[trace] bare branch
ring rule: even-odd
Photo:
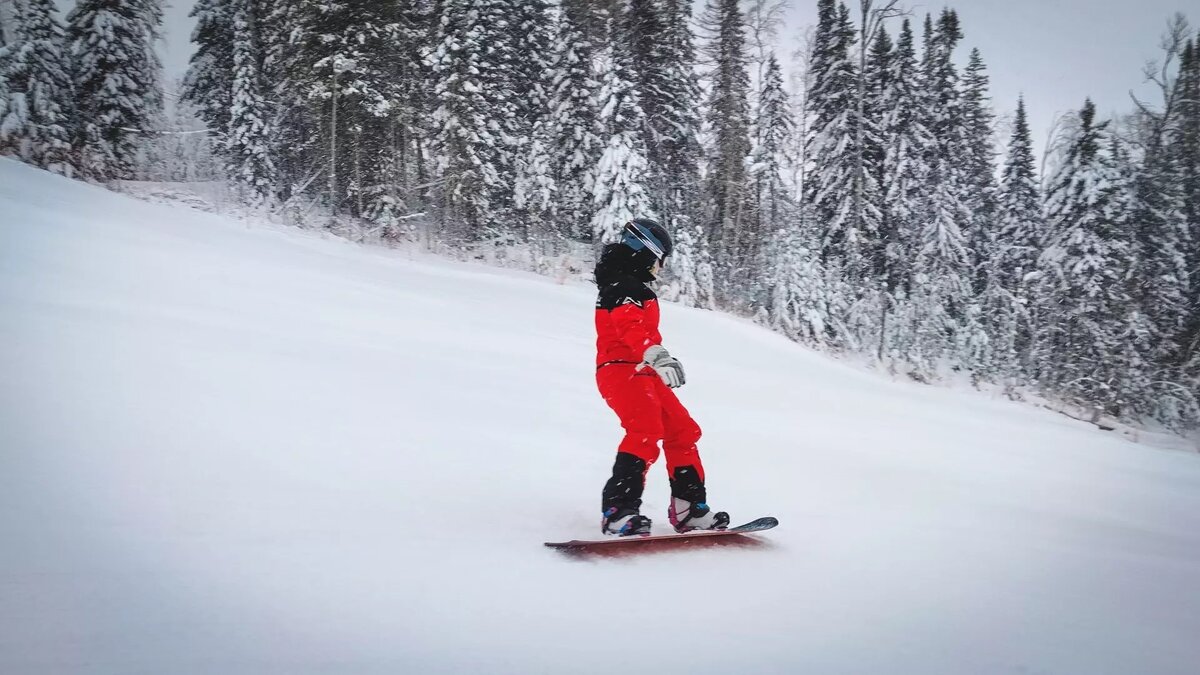
[[[1059,113],[1055,114],[1048,129],[1046,140],[1041,159],[1039,173],[1042,183],[1042,193],[1046,192],[1049,186],[1048,182],[1050,178],[1047,171],[1047,166],[1052,156],[1066,140],[1063,136],[1064,127],[1069,119],[1073,118],[1074,113]]]
[[[912,15],[911,10],[898,7],[900,0],[890,0],[880,8],[872,8],[873,0],[861,0],[861,12],[863,19],[862,35],[867,42],[873,41],[877,33],[887,20]]]
[[[747,24],[760,59],[764,60],[780,30],[784,23],[785,12],[790,8],[790,0],[752,0],[750,6],[746,12]]]
[[[1168,21],[1166,30],[1160,39],[1159,46],[1163,53],[1162,61],[1154,60],[1147,61],[1143,68],[1143,73],[1146,82],[1153,83],[1159,90],[1162,100],[1161,112],[1154,110],[1130,91],[1130,97],[1135,105],[1143,121],[1143,132],[1145,137],[1141,140],[1148,147],[1156,147],[1161,140],[1162,133],[1176,106],[1176,91],[1175,80],[1171,74],[1171,70],[1191,36],[1191,30],[1187,20],[1182,13],[1176,13]]]
[[[1147,116],[1152,117],[1156,116],[1156,113],[1154,113],[1139,99],[1137,97],[1131,89],[1129,95],[1132,101],[1141,113]]]

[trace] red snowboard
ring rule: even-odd
[[[561,550],[568,553],[608,553],[612,554],[637,550],[661,550],[665,548],[675,548],[696,543],[729,544],[744,546],[752,546],[761,545],[761,541],[744,535],[771,529],[778,525],[778,520],[773,517],[764,517],[739,526],[717,531],[697,530],[681,534],[616,537],[610,537],[598,540],[574,540],[563,542],[546,542],[545,546]]]

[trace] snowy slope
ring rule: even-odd
[[[542,547],[541,541],[597,534],[599,494],[620,430],[593,385],[592,288],[364,247],[303,232],[248,225],[177,207],[143,203],[0,160],[0,658],[1,673],[532,673],[1196,673],[1200,648],[1200,456],[1137,446],[1061,416],[976,394],[895,382],[837,363],[737,319],[666,304],[666,345],[688,365],[689,384],[680,393],[702,425],[711,502],[739,521],[771,513],[782,521],[766,548],[689,550],[622,560],[574,561]],[[645,512],[665,528],[666,473],[654,467]]]

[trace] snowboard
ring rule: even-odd
[[[696,530],[679,534],[649,535],[637,535],[622,537],[608,537],[598,540],[574,540],[563,542],[545,542],[544,546],[572,553],[599,553],[654,548],[664,545],[680,545],[706,541],[710,543],[736,543],[755,545],[760,542],[744,535],[772,529],[778,525],[778,520],[773,517],[763,517],[741,525],[721,530]]]

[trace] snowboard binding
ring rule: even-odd
[[[602,532],[607,535],[612,535],[624,537],[650,534],[651,526],[651,519],[638,513],[636,509],[620,509],[616,507],[611,507],[603,512],[602,523]]]

